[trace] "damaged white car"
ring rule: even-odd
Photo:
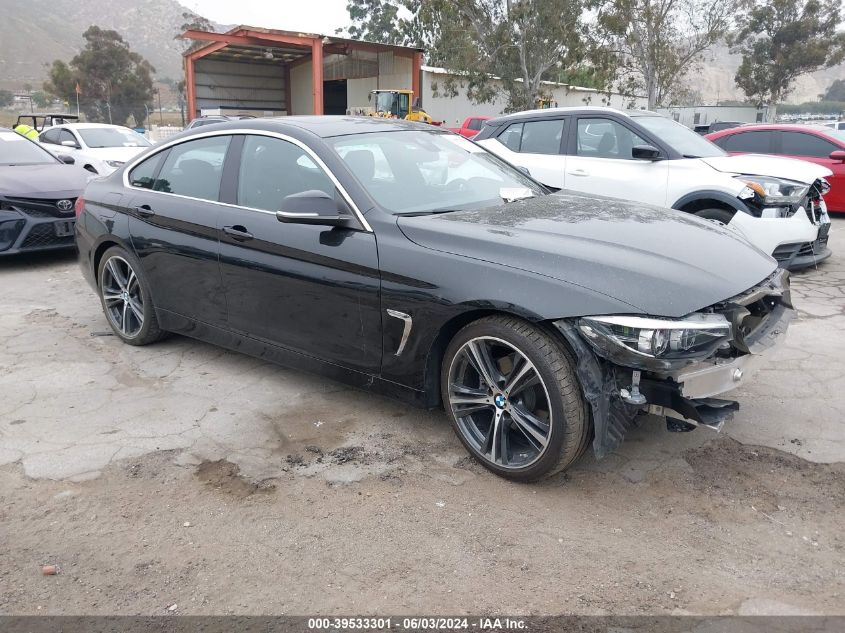
[[[649,111],[623,111],[600,107],[546,109],[523,112],[487,121],[475,140],[514,165],[527,169],[533,177],[550,187],[606,196],[678,209],[724,224],[778,261],[781,267],[793,270],[817,264],[831,255],[828,240],[830,222],[823,197],[830,187],[826,179],[833,172],[819,165],[794,159],[756,155],[731,156],[696,133],[670,119]]]

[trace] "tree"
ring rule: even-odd
[[[829,87],[822,97],[822,100],[827,101],[836,101],[845,102],[845,79],[836,79]]]
[[[183,48],[186,52],[202,46],[206,42],[200,41],[193,41],[182,38],[182,33],[189,30],[210,32],[214,32],[214,24],[206,18],[190,11],[184,11],[181,15],[183,22],[178,28],[174,36],[175,40],[182,40],[183,44]]]
[[[732,51],[742,53],[742,61],[735,76],[735,82],[751,100],[761,104],[769,103],[769,117],[774,120],[776,106],[786,98],[794,87],[794,81],[800,75],[836,65],[845,58],[845,34],[836,30],[842,21],[841,0],[747,0],[738,22],[743,26],[731,37]]]
[[[8,90],[2,89],[0,92],[0,107],[6,107],[10,105],[14,102],[14,96],[12,92]]]
[[[137,126],[143,125],[147,115],[146,105],[152,100],[154,68],[140,55],[130,50],[128,45],[117,32],[90,26],[83,35],[86,43],[81,52],[67,64],[61,60],[54,60],[49,73],[49,80],[44,83],[44,90],[70,103],[76,102],[76,85],[81,88],[80,105],[89,121],[104,121],[125,124],[131,114]]]
[[[589,57],[583,14],[599,0],[417,0],[350,0],[348,7],[353,24],[348,31],[350,35],[379,42],[410,44],[427,48],[429,63],[448,68],[452,73],[441,88],[445,94],[457,94],[459,84],[476,103],[493,101],[502,92],[507,99],[507,109],[512,111],[535,107],[539,98],[546,95],[542,81],[557,78],[584,66],[583,60]]]
[[[55,98],[51,95],[50,95],[43,91],[36,91],[31,94],[31,100],[37,107],[41,108],[45,108],[49,106]]]
[[[349,0],[347,8],[352,24],[346,29],[337,29],[336,34],[344,33],[351,38],[378,43],[403,45],[409,43],[411,21],[407,18],[403,18],[400,13],[404,8],[408,14],[412,9],[406,4],[384,0]]]
[[[683,80],[701,60],[704,53],[726,34],[736,5],[736,0],[607,0],[600,9],[597,21],[597,31],[606,43],[606,52],[615,57],[615,64],[619,70],[620,88],[623,92],[638,92],[647,96],[649,110],[683,98]]]

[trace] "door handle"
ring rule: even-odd
[[[589,172],[585,170],[581,169],[574,169],[576,170],[569,171],[568,174],[571,175],[581,177],[589,176]]]
[[[149,205],[146,204],[135,207],[136,211],[140,217],[145,218],[151,217],[155,215],[155,212]]]
[[[253,235],[247,231],[245,227],[241,225],[235,225],[231,226],[224,226],[222,231],[226,234],[231,236],[238,241],[244,241],[253,239]]]

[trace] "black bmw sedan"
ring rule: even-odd
[[[591,445],[599,458],[615,448],[642,414],[664,415],[671,431],[720,426],[739,406],[717,396],[745,382],[762,354],[785,333],[792,311],[787,275],[771,259],[723,227],[674,211],[604,198],[552,192],[471,141],[430,126],[408,122],[346,117],[288,117],[229,123],[188,132],[151,149],[110,176],[88,184],[76,230],[82,270],[99,295],[110,327],[127,344],[145,345],[174,332],[331,377],[426,407],[443,406],[464,446],[488,468],[501,476],[530,481],[567,468]]]
[[[0,128],[0,256],[40,250],[65,249],[74,247],[74,225],[76,218],[74,207],[86,184],[89,173],[74,165],[72,157],[56,158],[38,144],[8,129]]]

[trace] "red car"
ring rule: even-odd
[[[834,173],[829,180],[832,189],[824,198],[829,211],[845,213],[845,131],[822,126],[773,124],[771,125],[751,125],[727,129],[709,134],[705,137],[731,154],[753,153],[779,155],[813,162],[828,168]]]
[[[468,138],[474,137],[482,128],[484,121],[488,120],[493,117],[487,116],[472,116],[466,118],[461,126],[457,128],[447,128],[451,131]]]

